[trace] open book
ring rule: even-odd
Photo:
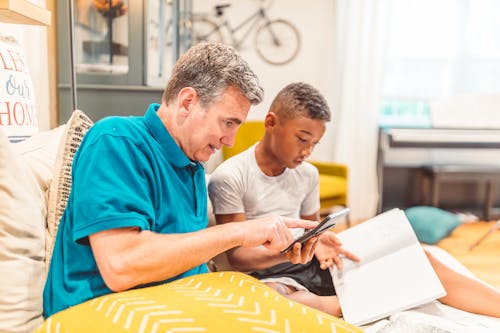
[[[361,325],[372,322],[390,315],[431,301],[444,296],[446,292],[426,256],[404,212],[399,209],[393,209],[338,234],[339,239],[343,242],[343,247],[362,258],[359,264],[349,260],[344,260],[344,267],[341,272],[335,267],[333,271],[333,280],[344,318],[347,322],[357,325]]]

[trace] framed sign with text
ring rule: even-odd
[[[38,132],[38,123],[35,102],[33,84],[26,63],[23,49],[19,45],[13,37],[8,37],[0,36],[0,125],[9,138],[10,142],[20,141]]]

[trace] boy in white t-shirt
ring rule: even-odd
[[[266,134],[261,141],[244,152],[222,163],[210,177],[209,192],[218,224],[234,221],[243,221],[275,214],[283,216],[313,220],[319,220],[319,199],[318,172],[316,168],[305,161],[324,134],[326,122],[330,121],[330,111],[324,98],[316,89],[306,83],[293,83],[281,90],[275,98],[265,119]],[[306,264],[296,264],[289,261],[285,255],[267,250],[263,247],[251,248],[234,248],[228,252],[228,258],[231,264],[239,270],[249,272],[290,298],[334,315],[340,316],[340,309],[328,268],[335,264],[342,267],[341,255],[357,261],[356,256],[342,248],[340,243],[333,232],[329,231],[319,237],[314,258]]]

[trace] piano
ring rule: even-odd
[[[500,129],[469,129],[447,128],[389,128],[381,129],[383,135],[387,137],[389,146],[394,147],[434,148],[500,148]]]
[[[392,176],[397,173],[396,171],[404,168],[415,171],[424,168],[450,166],[481,170],[500,170],[500,129],[476,129],[454,128],[379,128],[379,135],[377,169],[379,184],[379,211],[382,211],[384,205],[384,185],[392,189],[396,186],[403,186],[404,180],[394,181],[390,184],[385,184],[384,176]],[[406,186],[411,178],[416,177],[416,173],[406,175]],[[394,193],[393,197],[406,193],[412,189],[406,189],[406,192],[401,191],[398,195]],[[400,202],[395,204],[400,206],[405,204]],[[415,202],[411,202],[407,205],[417,204]],[[388,202],[389,207],[393,206]]]

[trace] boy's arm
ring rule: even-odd
[[[231,249],[226,252],[229,263],[235,268],[240,271],[247,272],[263,269],[285,262],[290,261],[294,263],[303,263],[307,262],[311,259],[316,247],[317,242],[317,238],[315,237],[310,239],[301,250],[300,244],[296,244],[295,248],[287,254],[282,254],[278,251],[268,249],[262,246],[254,247],[236,247]],[[215,217],[218,225],[232,222],[247,222],[245,213],[237,213],[235,214],[216,214]]]
[[[306,220],[318,221],[320,220],[320,216],[319,211],[316,211],[316,212],[310,215],[301,215],[300,218]]]

